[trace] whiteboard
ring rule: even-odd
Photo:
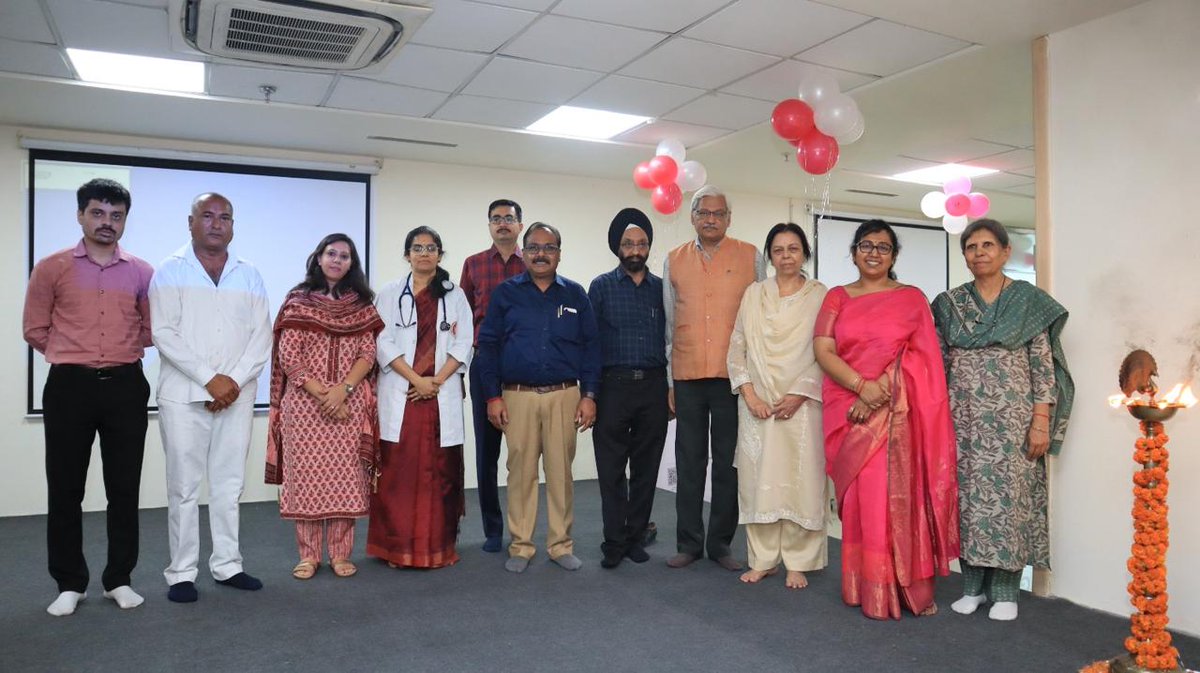
[[[940,293],[949,288],[948,251],[949,239],[943,228],[936,226],[886,220],[896,232],[901,248],[894,269],[900,282],[920,288],[931,302]],[[861,223],[873,217],[814,215],[814,276],[830,288],[850,283],[858,280],[858,271],[853,263],[849,248],[855,231]]]
[[[193,198],[203,192],[218,192],[230,199],[234,209],[234,237],[229,250],[253,264],[261,273],[268,292],[272,321],[285,294],[304,278],[306,258],[325,235],[342,231],[354,240],[365,268],[369,258],[369,176],[359,174],[33,150],[30,163],[30,272],[35,262],[56,251],[76,245],[82,236],[77,214],[76,189],[90,179],[101,177],[115,180],[130,190],[132,201],[120,247],[156,267],[171,254],[190,241],[187,220]],[[29,348],[28,395],[27,414],[40,414],[42,391],[50,368],[43,355]],[[150,408],[154,410],[159,358],[155,348],[147,348],[142,364],[151,387]],[[266,406],[269,396],[269,365],[259,377],[256,404]]]

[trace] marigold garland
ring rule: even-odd
[[[1137,612],[1131,616],[1130,636],[1125,641],[1125,647],[1140,667],[1152,670],[1174,670],[1178,664],[1178,651],[1171,643],[1171,635],[1165,630],[1169,620],[1167,615],[1168,595],[1166,588],[1166,555],[1169,541],[1168,510],[1167,504],[1169,457],[1166,445],[1169,440],[1163,429],[1162,423],[1143,421],[1140,426],[1144,437],[1136,440],[1133,458],[1142,468],[1134,474],[1133,500],[1134,539],[1127,567],[1133,576],[1127,588],[1133,606]],[[1101,672],[1108,668],[1097,668],[1098,663],[1083,670]]]

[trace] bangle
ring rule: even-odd
[[[853,387],[853,390],[856,395],[861,395],[861,390],[865,387],[866,379],[860,375],[859,375]]]
[[[1034,411],[1033,414],[1034,417],[1040,417],[1046,418],[1048,421],[1050,417],[1048,413]]]

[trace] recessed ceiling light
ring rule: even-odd
[[[997,169],[993,169],[975,166],[948,163],[940,165],[901,173],[891,176],[893,179],[908,182],[939,186],[951,178],[966,176],[972,178],[999,172]]]
[[[601,110],[567,106],[561,106],[525,128],[531,131],[553,135],[599,140],[608,139],[648,121],[649,117],[618,113]]]
[[[203,62],[168,59],[68,48],[67,53],[79,77],[84,81],[143,89],[199,93],[204,93],[205,70]]]

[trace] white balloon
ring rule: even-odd
[[[932,191],[925,194],[920,203],[920,207],[923,214],[930,219],[938,219],[946,216],[945,203],[947,197],[945,193],[940,191]]]
[[[801,79],[798,92],[798,98],[813,107],[815,111],[817,105],[823,101],[836,96],[840,94],[840,87],[835,77],[830,72],[817,70],[806,73]]]
[[[699,161],[685,161],[680,166],[676,182],[679,187],[682,191],[689,192],[697,190],[705,184],[707,180],[707,175],[705,167]]]
[[[840,146],[845,146],[853,143],[860,139],[865,131],[865,120],[860,111],[856,109],[855,122],[849,131],[835,136]]]
[[[683,163],[685,158],[686,148],[682,142],[673,138],[661,140],[656,149],[656,156],[669,156],[679,164]]]
[[[966,215],[959,216],[945,215],[943,218],[943,227],[949,234],[958,235],[964,231],[968,224],[969,219]]]
[[[841,94],[837,94],[818,103],[814,109],[814,121],[817,128],[826,135],[834,137],[845,134],[852,130],[857,120],[861,115],[854,100],[848,96]]]

